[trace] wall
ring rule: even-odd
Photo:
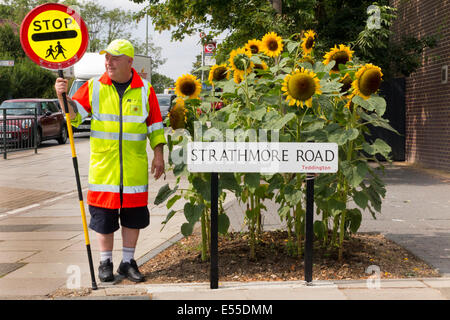
[[[398,17],[392,29],[395,34],[394,41],[402,35],[412,35],[420,38],[439,33],[443,36],[434,49],[425,49],[422,58],[422,67],[406,79],[406,161],[419,164],[425,167],[450,171],[450,80],[445,84],[441,84],[441,66],[450,64],[450,0],[391,0],[390,5],[398,9]]]

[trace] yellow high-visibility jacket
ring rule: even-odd
[[[90,205],[111,209],[146,206],[148,202],[148,159],[146,149],[147,137],[150,141],[150,145],[153,150],[158,144],[165,144],[166,142],[160,109],[155,93],[149,82],[141,78],[133,68],[133,77],[120,102],[116,89],[106,72],[99,79],[91,79],[82,86],[71,99],[77,104],[77,116],[71,124],[76,127],[80,125],[86,117],[91,116],[91,124],[89,182],[87,201]]]

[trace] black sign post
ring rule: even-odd
[[[306,209],[305,232],[305,239],[304,264],[305,280],[308,286],[312,283],[313,265],[313,239],[314,235],[313,231],[314,209],[314,174],[309,174],[308,172],[306,180]]]
[[[218,231],[218,173],[211,173],[211,225],[210,229],[211,235],[210,260],[210,289],[217,289],[218,287]]]

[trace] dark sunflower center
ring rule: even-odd
[[[276,51],[278,48],[278,42],[274,39],[272,39],[268,41],[267,46],[270,51]]]
[[[227,69],[224,67],[219,67],[215,69],[213,73],[213,80],[216,81],[220,81],[226,78],[226,73]]]
[[[377,91],[381,83],[381,75],[379,71],[375,69],[369,69],[362,74],[359,80],[359,89],[361,93],[367,96],[371,95]]]
[[[184,106],[178,103],[173,107],[173,109],[170,113],[170,121],[171,127],[175,130],[180,128],[184,128],[185,124],[184,120],[185,114]]]
[[[332,60],[335,60],[336,62],[335,66],[331,69],[335,71],[339,71],[339,64],[346,64],[349,60],[349,56],[347,52],[344,51],[340,51],[333,55]]]
[[[257,54],[259,51],[259,47],[256,45],[251,45],[250,47],[252,55],[253,54]]]
[[[248,67],[250,63],[250,60],[248,56],[244,54],[239,54],[234,57],[233,61],[237,70],[245,71]]]
[[[310,37],[308,37],[308,39],[306,41],[305,45],[306,49],[311,49],[313,46],[314,42],[314,38]]]
[[[180,90],[182,94],[186,96],[190,96],[193,95],[196,89],[196,86],[194,82],[190,80],[185,80],[180,86]]]
[[[339,82],[343,83],[343,85],[340,90],[341,93],[347,92],[351,87],[352,83],[352,79],[348,76],[347,76]]]
[[[315,83],[312,77],[308,75],[302,74],[296,74],[289,79],[288,86],[288,91],[290,95],[296,100],[305,101],[312,97],[315,91]]]

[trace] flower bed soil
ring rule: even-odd
[[[433,268],[406,250],[379,234],[363,234],[359,233],[344,241],[343,261],[338,261],[337,249],[329,250],[322,248],[318,242],[314,242],[313,273],[313,280],[343,280],[366,279],[370,276],[366,271],[371,264],[379,267],[381,272],[381,279],[400,278],[439,277],[439,273]],[[287,231],[270,231],[263,233],[261,240],[256,250],[256,260],[250,260],[248,240],[248,235],[243,233],[232,233],[226,236],[219,236],[219,281],[281,281],[304,280],[304,263],[303,258],[293,257],[287,253]],[[183,239],[157,255],[140,267],[140,271],[146,276],[146,283],[209,282],[209,261],[202,262],[200,250],[201,236],[197,233]],[[123,279],[121,283],[131,283],[128,279]]]

